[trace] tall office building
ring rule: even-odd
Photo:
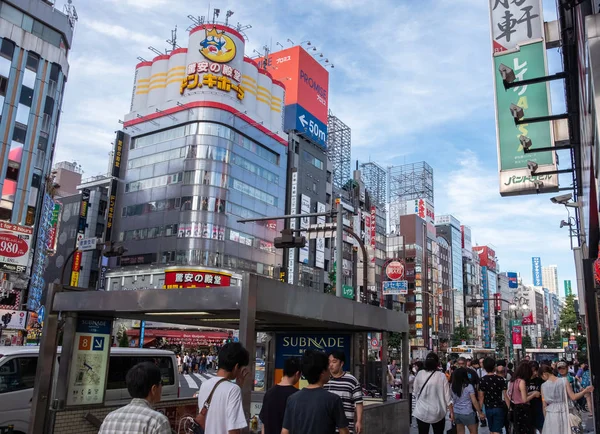
[[[248,271],[272,277],[274,268],[282,264],[281,252],[274,248],[274,239],[283,227],[281,220],[242,224],[237,220],[285,214],[288,139],[283,130],[284,86],[257,62],[244,55],[245,39],[240,27],[232,28],[222,24],[198,24],[190,30],[188,48],[179,48],[136,65],[131,112],[125,116],[125,134],[117,133],[112,175],[121,178],[115,198],[111,187],[107,225],[114,239],[121,240],[129,251],[107,273],[108,289],[171,288],[225,286],[238,283],[238,271]]]
[[[551,294],[555,294],[561,296],[558,291],[559,289],[558,282],[557,265],[551,265],[546,267],[542,267],[542,277],[543,287],[548,289]]]
[[[43,287],[38,280],[44,268],[39,266],[45,254],[46,224],[53,211],[52,199],[46,192],[47,180],[52,162],[64,88],[69,70],[68,55],[71,47],[75,17],[55,9],[49,2],[38,0],[5,0],[0,3],[0,135],[3,139],[0,151],[0,186],[2,193],[0,204],[0,221],[3,231],[23,240],[27,246],[24,256],[0,262],[0,278],[10,282],[9,299],[20,300],[11,307],[19,310],[27,300],[31,310],[39,307]],[[7,304],[0,299],[0,305],[7,309]],[[29,293],[25,298],[24,290],[29,286]]]
[[[329,110],[327,126],[328,124],[327,153],[328,157],[332,163],[333,185],[338,188],[342,188],[352,177],[351,170],[351,129]]]
[[[461,226],[459,221],[454,217],[450,215],[444,215],[440,216],[436,216],[435,220],[437,235],[442,237],[449,243],[451,250],[451,287],[453,290],[450,296],[453,301],[452,316],[452,327],[458,326],[465,323],[465,305],[463,285],[463,263]]]

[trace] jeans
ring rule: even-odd
[[[496,433],[501,433],[502,429],[505,425],[506,412],[504,407],[490,408],[486,407],[485,412],[486,417],[488,422],[489,431]]]
[[[417,418],[418,434],[429,434],[430,426],[434,427],[433,428],[433,434],[444,434],[445,424],[445,418],[444,418],[437,422],[432,424],[422,421]]]

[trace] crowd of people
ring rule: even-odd
[[[195,353],[190,354],[186,352],[187,353],[176,355],[179,373],[187,375],[193,373],[207,373],[209,369],[216,369],[217,363],[217,356],[213,354]]]
[[[582,432],[581,413],[592,409],[589,366],[584,363],[580,365],[563,361],[538,363],[527,358],[519,363],[515,368],[513,364],[491,358],[468,360],[463,357],[449,361],[443,370],[437,353],[430,353],[423,362],[418,361],[411,366],[412,414],[416,420],[419,434],[428,434],[432,428],[434,434],[442,434],[446,432],[447,419],[453,424],[449,432],[476,434],[480,425],[488,426],[491,434],[511,433],[516,434],[576,434]]]

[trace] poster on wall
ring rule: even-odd
[[[325,262],[325,239],[321,233],[316,239],[315,265],[315,267],[323,269]],[[317,202],[317,213],[323,213],[326,211],[326,207],[324,203]],[[325,224],[326,220],[326,216],[318,216],[316,220],[317,224],[321,225]]]

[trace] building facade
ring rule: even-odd
[[[472,299],[479,299],[483,297],[482,290],[482,273],[479,259],[479,255],[473,252],[471,233],[470,227],[462,225],[461,226],[463,265],[463,286],[465,297],[465,320],[463,324],[466,328],[471,339],[469,343],[480,347],[483,345],[483,332],[482,307],[467,307],[467,303]]]
[[[557,268],[557,265],[551,265],[546,267],[546,266],[542,267],[542,279],[543,287],[548,289],[550,293],[560,296],[559,291]]]
[[[459,220],[450,215],[436,215],[436,229],[438,236],[442,236],[449,244],[451,249],[451,283],[453,303],[452,310],[453,326],[457,326],[465,323],[465,294],[463,286],[463,263],[461,226]]]

